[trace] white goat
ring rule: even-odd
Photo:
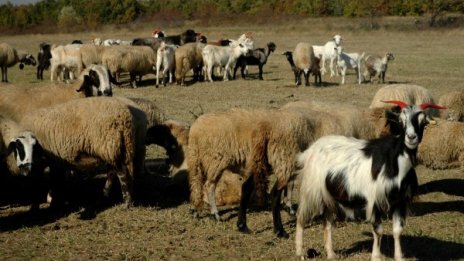
[[[403,229],[408,208],[418,187],[418,182],[414,167],[417,162],[417,148],[422,139],[423,132],[427,122],[424,110],[429,107],[444,108],[433,104],[409,105],[399,101],[388,101],[398,105],[402,108],[401,112],[397,117],[397,132],[383,138],[371,140],[362,140],[340,136],[326,136],[319,139],[308,149],[299,156],[298,161],[303,167],[300,173],[302,177],[296,232],[296,254],[303,258],[303,229],[307,220],[322,214],[324,222],[324,231],[325,247],[328,259],[336,258],[332,245],[332,238],[331,233],[334,214],[340,211],[350,218],[356,218],[360,214],[365,214],[365,219],[373,223],[373,236],[374,240],[371,260],[381,260],[380,244],[383,230],[381,223],[382,214],[390,214],[393,220],[394,256],[395,261],[403,260],[400,242],[400,235]]]
[[[362,54],[356,53],[347,53],[343,52],[343,47],[339,46],[335,48],[337,52],[337,68],[341,70],[340,71],[342,78],[341,84],[345,84],[345,77],[347,68],[355,70],[358,83],[360,85],[362,81],[360,67],[361,69],[361,61],[365,54],[364,51]]]
[[[314,51],[315,57],[322,57],[321,66],[321,73],[323,76],[326,72],[325,65],[325,60],[330,60],[330,64],[329,65],[331,73],[331,78],[335,75],[339,76],[338,75],[338,70],[337,72],[336,67],[334,71],[334,62],[337,57],[337,53],[335,49],[336,47],[340,46],[342,40],[341,36],[337,34],[333,38],[333,40],[326,42],[326,44],[322,46],[313,45],[313,49]]]
[[[223,66],[225,67],[223,79],[227,81],[231,72],[231,68],[234,68],[237,60],[239,56],[243,55],[247,55],[252,49],[249,45],[239,44],[238,45],[224,46],[206,45],[202,52],[204,63],[207,80],[208,78],[210,82],[213,82],[212,75],[212,70],[214,66]]]
[[[177,45],[173,45],[167,44],[163,41],[157,51],[156,70],[156,87],[160,86],[159,85],[160,69],[163,68],[162,73],[162,82],[165,86],[166,85],[165,81],[166,73],[170,72],[169,73],[169,83],[172,83],[175,67],[175,50],[176,50],[178,46]]]

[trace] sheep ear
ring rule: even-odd
[[[6,155],[8,155],[12,153],[13,152],[14,152],[16,145],[16,140],[12,140],[9,144],[8,146]]]
[[[99,85],[99,78],[97,72],[94,70],[89,70],[89,77],[93,85],[95,85],[97,88]]]
[[[25,64],[21,63],[19,65],[20,70],[23,70],[24,69],[24,65]]]
[[[79,89],[76,90],[76,92],[84,92],[86,97],[91,96],[93,95],[89,94],[93,91],[91,90],[92,86],[92,80],[89,75],[84,75],[83,81]]]

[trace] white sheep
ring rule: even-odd
[[[2,74],[2,82],[8,82],[8,73],[7,75],[8,68],[13,66],[19,62],[20,64],[20,69],[23,69],[24,65],[23,64],[36,66],[36,62],[35,58],[30,54],[23,51],[19,51],[14,48],[10,45],[6,43],[0,43],[0,66]]]
[[[361,84],[362,80],[361,75],[361,62],[365,54],[364,51],[362,54],[356,53],[347,53],[343,52],[343,48],[341,46],[337,46],[339,47],[336,47],[337,53],[337,67],[340,71],[342,78],[341,84],[345,84],[345,80],[346,70],[348,69],[352,69],[355,71],[357,79],[358,84]]]
[[[445,110],[441,111],[440,116],[442,118],[451,121],[464,121],[464,91],[455,91],[447,93],[446,93],[442,95],[439,99],[439,104],[447,108],[447,110]]]
[[[385,77],[388,66],[388,62],[394,60],[395,58],[393,54],[388,52],[384,55],[382,56],[372,55],[367,55],[363,61],[364,73],[363,72],[364,80],[370,81],[371,83],[378,79],[380,83],[380,81],[385,84]]]
[[[165,80],[166,74],[169,73],[169,83],[172,83],[172,79],[174,75],[175,69],[175,52],[178,47],[179,46],[167,44],[163,41],[157,51],[156,72],[156,87],[160,86],[159,85],[159,81],[160,73],[162,76],[162,84],[166,86]],[[163,69],[161,72],[161,67]]]
[[[325,66],[325,62],[326,60],[330,60],[329,66],[331,73],[331,78],[335,75],[339,76],[338,75],[338,70],[337,72],[336,67],[334,71],[334,63],[337,57],[337,54],[335,50],[336,47],[340,46],[342,40],[341,36],[337,34],[332,38],[334,39],[327,42],[323,46],[313,45],[314,53],[316,57],[321,57],[321,63],[322,61],[321,69],[321,73],[323,76],[326,72]]]
[[[71,80],[80,75],[80,74],[83,69],[83,65],[81,55],[79,51],[82,45],[80,44],[70,44],[66,45],[52,46],[51,53],[52,57],[50,60],[51,65],[50,69],[51,77],[51,81],[54,81],[56,77],[59,80],[64,80],[64,73],[69,71],[69,76]]]
[[[202,53],[205,68],[206,78],[211,82],[213,82],[212,75],[212,70],[214,66],[225,67],[223,79],[226,82],[232,74],[232,68],[234,68],[238,58],[243,55],[247,55],[252,49],[249,45],[245,45],[240,43],[236,45],[224,46],[206,45],[203,50]]]
[[[97,165],[105,164],[109,168],[107,174],[107,180],[104,191],[107,196],[112,184],[113,174],[118,176],[120,183],[124,202],[127,207],[131,205],[133,200],[132,187],[134,176],[140,174],[143,170],[143,163],[145,152],[146,119],[145,114],[136,107],[132,106],[118,99],[109,97],[91,97],[86,99],[79,99],[36,110],[30,112],[21,119],[20,124],[33,131],[47,155],[47,159],[51,161],[50,166],[52,175],[59,176],[67,170],[71,169],[77,171]],[[54,186],[52,191],[59,192],[59,187]],[[54,194],[53,199],[57,200]]]

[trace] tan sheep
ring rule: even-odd
[[[36,135],[51,162],[51,172],[59,176],[64,172],[70,169],[77,171],[98,165],[105,164],[109,167],[107,181],[104,192],[107,196],[112,183],[112,177],[115,173],[119,179],[125,205],[130,206],[133,200],[132,187],[134,176],[143,171],[143,161],[145,154],[144,145],[146,129],[146,122],[143,122],[144,113],[139,111],[138,114],[134,114],[135,107],[131,107],[118,99],[107,97],[90,97],[92,98],[72,100],[68,102],[30,112],[22,118],[20,124],[33,131]],[[59,192],[59,188],[55,183],[54,190]]]
[[[26,53],[27,52],[17,50],[10,45],[6,43],[0,43],[0,67],[2,74],[2,82],[8,82],[8,74],[7,76],[8,67],[11,67],[15,65],[19,62],[20,64],[20,69],[23,69],[24,65],[23,64],[36,66],[36,61],[32,54]]]
[[[175,53],[176,69],[176,82],[181,85],[185,85],[185,77],[187,73],[191,70],[193,70],[194,76],[194,80],[199,80],[199,74],[201,73],[201,69],[203,65],[202,49],[206,46],[202,43],[196,42],[194,43],[187,43],[183,45],[176,49]]]
[[[313,48],[311,44],[305,42],[301,42],[296,45],[293,55],[294,63],[297,69],[299,69],[297,79],[297,85],[301,85],[301,74],[303,74],[305,79],[305,86],[309,86],[309,75],[314,69],[317,64],[317,68],[319,68]]]
[[[440,116],[440,118],[445,119],[451,121],[464,121],[464,91],[453,91],[455,92],[450,92],[445,94],[440,97],[438,104],[447,108],[446,110],[441,111]]]
[[[464,123],[460,122],[447,121],[440,119],[436,119],[436,124],[431,124],[427,125],[424,131],[422,141],[419,146],[418,151],[418,158],[419,162],[427,167],[434,169],[443,169],[460,168],[464,167]]]

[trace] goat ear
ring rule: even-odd
[[[14,140],[10,141],[10,142],[7,149],[6,155],[8,155],[12,153],[15,149],[16,145],[16,140]]]

